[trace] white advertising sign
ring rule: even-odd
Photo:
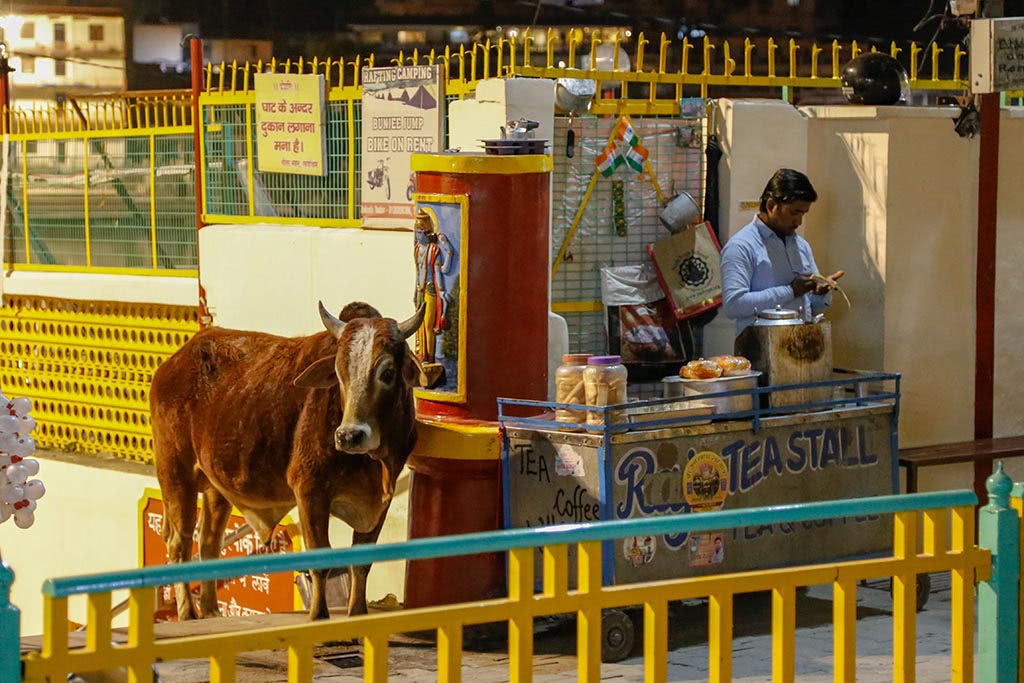
[[[363,68],[361,73],[363,86],[361,153],[362,164],[361,183],[361,214],[364,227],[412,229],[414,213],[411,157],[412,153],[435,153],[441,150],[444,118],[444,77],[441,65]]]

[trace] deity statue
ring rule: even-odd
[[[435,386],[444,373],[443,366],[437,362],[437,335],[449,326],[445,317],[450,299],[446,287],[446,279],[450,272],[454,251],[448,238],[437,230],[434,217],[426,210],[420,209],[415,218],[415,235],[414,258],[417,270],[416,290],[414,296],[415,307],[425,303],[424,319],[416,335],[416,354],[421,359],[428,382],[427,387]]]

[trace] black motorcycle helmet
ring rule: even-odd
[[[877,105],[890,105],[908,102],[910,91],[906,71],[896,59],[887,54],[875,52],[865,52],[850,60],[841,70],[842,91],[848,102],[854,104]]]

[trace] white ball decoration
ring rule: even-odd
[[[31,500],[35,501],[43,497],[46,492],[45,486],[41,480],[29,480],[24,487],[25,491],[25,495]]]
[[[35,443],[33,437],[29,436],[19,436],[11,446],[8,452],[12,455],[24,458],[31,456],[35,451]]]
[[[26,507],[15,511],[13,516],[16,526],[22,529],[26,529],[32,526],[34,522],[34,512]]]
[[[35,430],[36,426],[36,420],[30,415],[26,415],[19,418],[20,423],[17,429],[17,433],[24,436],[31,434],[31,432]]]
[[[0,415],[0,432],[15,434],[22,423],[19,417],[12,414],[8,414],[4,415]]]
[[[20,418],[26,415],[30,412],[32,406],[30,400],[26,398],[16,398],[8,402],[8,408],[11,414]]]
[[[0,392],[0,525],[12,517],[17,528],[27,529],[34,524],[38,500],[47,492],[42,481],[32,478],[40,472],[40,461],[30,457],[35,453],[35,441],[31,434],[36,428],[36,420],[29,414],[33,405],[28,398],[8,398]]]

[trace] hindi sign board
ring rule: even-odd
[[[258,165],[258,171],[324,176],[326,172],[325,151],[325,135],[324,76],[320,74],[278,74],[263,73],[255,75],[256,114],[255,118]]]
[[[971,21],[970,42],[970,61],[972,92],[976,94],[990,93],[1024,88],[1024,18],[1018,17],[993,19],[975,19]]]
[[[265,573],[218,582],[218,605],[224,616],[248,616],[267,613],[296,611],[297,605],[293,571],[273,574]],[[160,491],[146,488],[140,503],[140,566],[153,566],[167,564],[166,547],[163,540],[164,506]],[[253,531],[242,536],[223,548],[220,557],[242,557],[255,554],[298,552],[298,528],[287,517],[275,529],[268,547],[264,547]],[[177,615],[173,585],[159,588],[154,618],[157,622],[174,620]],[[245,519],[234,510],[224,534],[229,535],[245,524]],[[198,544],[193,540],[192,551],[194,557],[198,551]],[[198,592],[197,583],[192,586],[193,595]]]
[[[441,65],[363,68],[361,74],[363,86],[362,113],[362,143],[361,213],[364,226],[411,229],[414,215],[411,157],[413,153],[435,153],[441,150],[444,118],[444,83]]]

